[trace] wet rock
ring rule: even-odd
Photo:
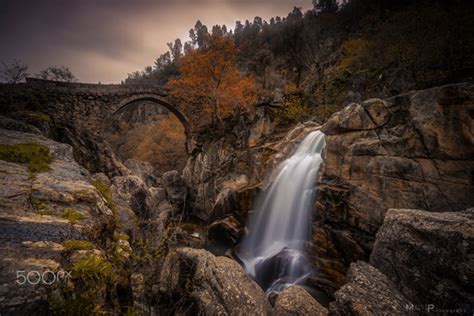
[[[294,282],[299,279],[302,281],[302,276],[308,276],[313,272],[310,264],[304,254],[298,251],[286,247],[274,255],[264,259],[254,265],[257,272],[254,279],[260,284],[260,286],[268,292],[279,291],[285,286]]]
[[[169,200],[173,203],[177,205],[184,205],[186,200],[187,194],[187,188],[185,183],[179,174],[175,169],[171,171],[165,172],[162,176],[162,182],[168,196]]]
[[[409,315],[408,309],[410,308],[411,304],[396,288],[394,284],[382,273],[367,263],[362,261],[351,264],[347,275],[348,283],[341,287],[335,294],[335,301],[330,304],[329,311],[329,315],[365,315],[369,316],[376,315]]]
[[[301,316],[305,315],[324,316],[328,314],[327,309],[320,304],[302,287],[297,285],[293,285],[288,288],[284,289],[281,294],[277,297],[273,311],[272,315],[279,316],[299,315]]]
[[[310,122],[300,123],[295,127],[288,132],[281,140],[276,143],[266,145],[266,148],[270,149],[273,153],[269,159],[266,164],[266,173],[268,174],[279,164],[293,154],[296,149],[303,139],[310,133],[314,131],[319,130],[321,126],[314,122],[308,121]]]
[[[313,260],[319,271],[328,276],[327,284],[334,283],[329,290],[333,291],[345,283],[345,274],[350,263],[359,260],[368,260],[373,246],[375,235],[382,224],[388,208],[405,208],[422,209],[434,212],[455,212],[474,206],[474,184],[472,178],[474,171],[474,142],[471,113],[474,109],[474,86],[470,84],[458,84],[405,94],[384,100],[373,99],[357,104],[352,104],[332,116],[322,129],[326,136],[326,147],[323,153],[324,162],[321,172],[313,220]]]
[[[378,232],[371,258],[371,264],[387,275],[404,295],[417,307],[433,305],[433,311],[440,310],[462,310],[467,313],[472,311],[474,304],[474,288],[471,283],[474,278],[474,259],[473,255],[474,245],[474,208],[459,212],[449,212],[435,213],[418,210],[392,209],[388,211],[384,223]]]
[[[180,312],[176,308],[181,307],[189,312],[208,315],[240,315],[244,314],[263,315],[270,315],[271,307],[260,287],[248,277],[238,263],[226,257],[217,257],[204,250],[187,248],[179,248],[167,256],[161,275],[160,290],[166,299],[172,298],[168,303],[167,308],[174,313]]]

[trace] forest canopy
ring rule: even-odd
[[[305,12],[296,7],[285,17],[273,17],[268,22],[257,16],[253,21],[236,22],[234,29],[229,29],[224,25],[205,26],[199,20],[189,32],[189,40],[183,43],[179,38],[168,44],[169,50],[157,58],[153,65],[129,75],[124,84],[144,83],[169,86],[176,97],[188,98],[188,106],[204,96],[213,96],[216,100],[204,102],[215,117],[224,115],[229,106],[225,101],[216,108],[217,94],[210,91],[211,83],[201,87],[196,83],[207,75],[198,73],[203,65],[203,60],[214,54],[211,60],[223,60],[217,55],[228,51],[213,49],[218,38],[232,48],[232,54],[226,56],[225,67],[230,64],[227,58],[232,61],[232,69],[227,79],[236,83],[220,89],[219,96],[236,94],[235,87],[240,85],[246,89],[252,86],[251,81],[255,81],[255,96],[273,95],[277,92],[285,94],[284,99],[298,104],[308,116],[317,115],[326,116],[348,103],[371,97],[388,97],[410,90],[427,88],[432,86],[473,80],[474,60],[474,5],[472,1],[422,0],[355,0],[349,1],[315,0],[313,9]],[[183,89],[190,78],[195,80],[191,90]],[[188,93],[200,91],[191,97]],[[244,102],[238,102],[240,107],[244,107]]]

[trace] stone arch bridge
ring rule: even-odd
[[[192,133],[192,128],[191,124],[179,107],[173,104],[166,92],[163,88],[157,86],[147,85],[98,84],[74,83],[68,83],[37,79],[28,77],[25,84],[34,89],[39,89],[46,99],[47,103],[45,110],[56,123],[64,123],[64,125],[71,125],[76,129],[82,129],[99,133],[105,122],[111,118],[116,113],[127,106],[138,101],[147,101],[158,104],[165,107],[179,119],[185,130],[187,137],[191,137]]]
[[[171,101],[165,90],[161,87],[149,85],[96,84],[58,82],[33,78],[27,78],[26,83],[15,85],[3,85],[24,92],[37,101],[42,112],[48,114],[54,127],[55,138],[70,144],[77,150],[81,150],[91,157],[81,162],[92,169],[111,170],[116,167],[116,163],[110,163],[110,159],[102,164],[99,168],[94,168],[94,159],[100,163],[100,158],[104,158],[104,153],[94,153],[94,151],[105,151],[105,155],[114,156],[113,153],[106,153],[112,150],[104,147],[103,127],[118,111],[139,101],[147,101],[158,104],[166,108],[178,118],[184,127],[186,138],[186,148],[189,154],[194,150],[193,124],[186,116],[183,110]],[[6,87],[1,87],[0,94],[5,94]],[[104,163],[111,166],[104,168]],[[102,157],[94,157],[98,155]]]

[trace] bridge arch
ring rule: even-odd
[[[111,113],[111,117],[125,108],[131,104],[135,102],[142,101],[147,101],[158,104],[166,108],[178,118],[184,128],[186,138],[186,142],[185,144],[188,154],[192,152],[193,148],[192,143],[193,145],[191,125],[189,121],[181,111],[176,107],[167,102],[166,97],[158,94],[148,93],[143,94],[139,94],[128,97],[121,100],[115,110]]]

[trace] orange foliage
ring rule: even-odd
[[[180,170],[184,167],[187,157],[185,149],[185,138],[184,129],[179,120],[173,117],[161,121],[157,124],[144,125],[137,133],[143,141],[135,144],[133,159],[150,162],[158,171],[165,171],[175,169]]]
[[[232,39],[219,36],[212,36],[208,48],[190,50],[179,62],[180,77],[170,80],[167,85],[172,96],[180,100],[192,112],[203,112],[211,114],[212,123],[216,119],[221,120],[243,110],[248,110],[256,103],[256,88],[254,79],[247,75],[242,75],[237,66],[238,51]]]
[[[170,170],[182,170],[186,164],[187,156],[185,145],[185,133],[184,128],[179,120],[171,114],[167,116],[157,116],[157,120],[149,123],[140,123],[130,127],[126,122],[120,122],[120,132],[113,132],[108,135],[109,139],[123,160],[132,159],[149,162],[158,172],[162,172]]]

